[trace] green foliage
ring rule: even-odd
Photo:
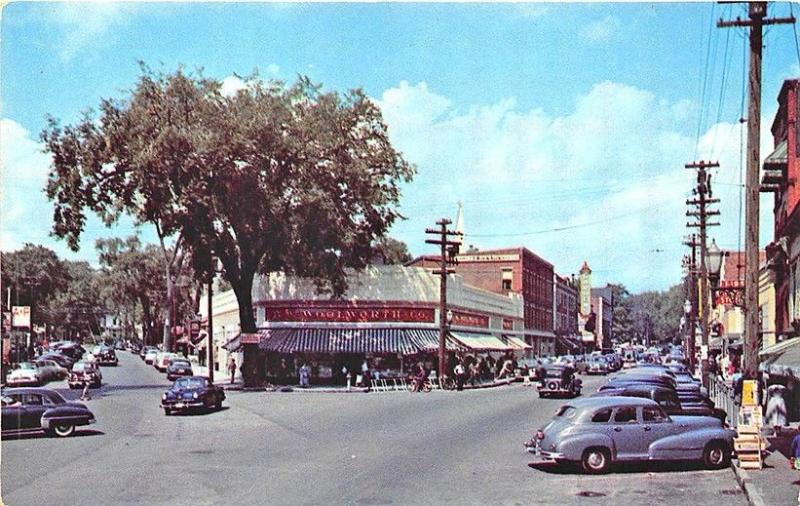
[[[251,308],[252,283],[255,273],[279,271],[311,277],[319,287],[339,296],[346,288],[345,267],[363,268],[372,258],[372,245],[398,217],[399,182],[411,180],[414,170],[391,145],[379,109],[358,89],[343,95],[333,92],[325,93],[305,77],[290,85],[252,80],[233,96],[222,96],[220,81],[178,71],[168,75],[144,70],[132,92],[119,100],[102,100],[98,121],[90,113],[74,126],[62,127],[52,118],[41,137],[54,160],[46,192],[54,204],[54,230],[75,249],[85,225],[86,211],[94,212],[110,224],[125,212],[141,223],[155,223],[160,237],[179,236],[177,241],[191,250],[194,270],[204,278],[211,272],[212,256],[220,259],[239,302],[242,331],[255,331]]]
[[[374,264],[392,265],[395,264],[404,264],[412,260],[412,258],[405,243],[390,237],[383,237],[378,241],[374,247],[374,251],[370,262]]]
[[[662,292],[649,291],[631,296],[632,331],[631,336],[641,342],[648,340],[652,342],[660,342],[671,341],[680,335],[680,320],[683,311],[684,293],[683,284],[677,284]]]

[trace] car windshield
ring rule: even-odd
[[[172,367],[178,367],[187,368],[191,366],[191,365],[188,361],[180,360],[173,360],[171,364]]]
[[[72,370],[77,372],[84,371],[90,371],[94,369],[93,365],[88,363],[80,362],[75,364],[74,363]]]
[[[32,363],[28,362],[24,362],[19,364],[18,369],[29,370],[35,370],[36,366]]]
[[[43,394],[46,398],[54,404],[64,404],[67,402],[58,392],[50,391]]]
[[[573,418],[577,414],[577,410],[574,406],[565,405],[560,408],[556,413],[556,417],[561,417],[569,419]]]
[[[204,387],[206,383],[205,379],[201,378],[180,378],[175,383],[175,387],[182,388],[199,388]]]

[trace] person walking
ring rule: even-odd
[[[230,384],[234,384],[235,375],[236,371],[236,363],[235,358],[231,355],[227,368],[230,375]]]
[[[783,426],[788,425],[787,416],[787,407],[783,395],[786,388],[781,385],[773,385],[768,388],[769,401],[768,399],[765,415],[765,425],[773,427],[774,435],[779,437]]]
[[[466,372],[463,364],[459,361],[454,368],[454,371],[456,382],[457,391],[463,391],[463,388],[465,380],[465,374]]]
[[[310,367],[304,362],[300,368],[299,373],[300,387],[305,388],[309,387]]]

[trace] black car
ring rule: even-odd
[[[61,366],[68,370],[71,369],[75,362],[73,359],[65,355],[55,352],[49,352],[42,355],[39,359],[46,360],[53,360]]]
[[[79,362],[74,364],[68,378],[68,384],[71,389],[82,388],[87,383],[94,388],[100,387],[102,383],[102,374],[99,368],[96,364],[88,362]]]
[[[605,389],[593,395],[596,396],[617,396],[646,398],[658,402],[667,414],[671,415],[694,416],[711,416],[719,419],[725,423],[728,414],[723,410],[714,407],[701,404],[685,403],[681,401],[676,391],[671,389],[654,385],[639,384],[637,385],[630,385],[614,389]]]
[[[67,356],[75,361],[79,361],[82,357],[86,351],[82,346],[76,343],[66,343],[61,345],[56,349],[57,353]]]
[[[162,395],[161,405],[166,415],[170,415],[174,412],[184,412],[195,408],[212,409],[221,409],[222,402],[226,397],[223,389],[209,382],[208,378],[200,376],[188,376],[177,379],[171,388]]]
[[[182,359],[173,359],[170,363],[166,371],[168,380],[171,381],[183,376],[192,376],[193,372],[191,364],[188,360]]]
[[[92,412],[83,403],[67,401],[56,391],[44,388],[10,388],[2,391],[2,433],[24,431],[44,431],[49,434],[61,437],[66,437],[74,434],[76,426],[90,425],[96,421]]]
[[[575,368],[565,365],[549,365],[541,367],[537,374],[539,381],[537,388],[539,397],[551,397],[555,396],[576,397],[580,395],[582,386],[582,381],[575,377]]]
[[[96,359],[98,364],[102,366],[116,366],[118,363],[118,359],[115,350],[110,347],[104,346],[99,349],[96,355]]]

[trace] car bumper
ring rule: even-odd
[[[183,410],[195,408],[204,407],[205,405],[204,401],[198,399],[196,400],[187,400],[171,402],[162,402],[161,405],[162,408],[167,408],[173,410]]]
[[[37,386],[41,383],[39,380],[23,379],[7,379],[5,383],[9,386]]]

